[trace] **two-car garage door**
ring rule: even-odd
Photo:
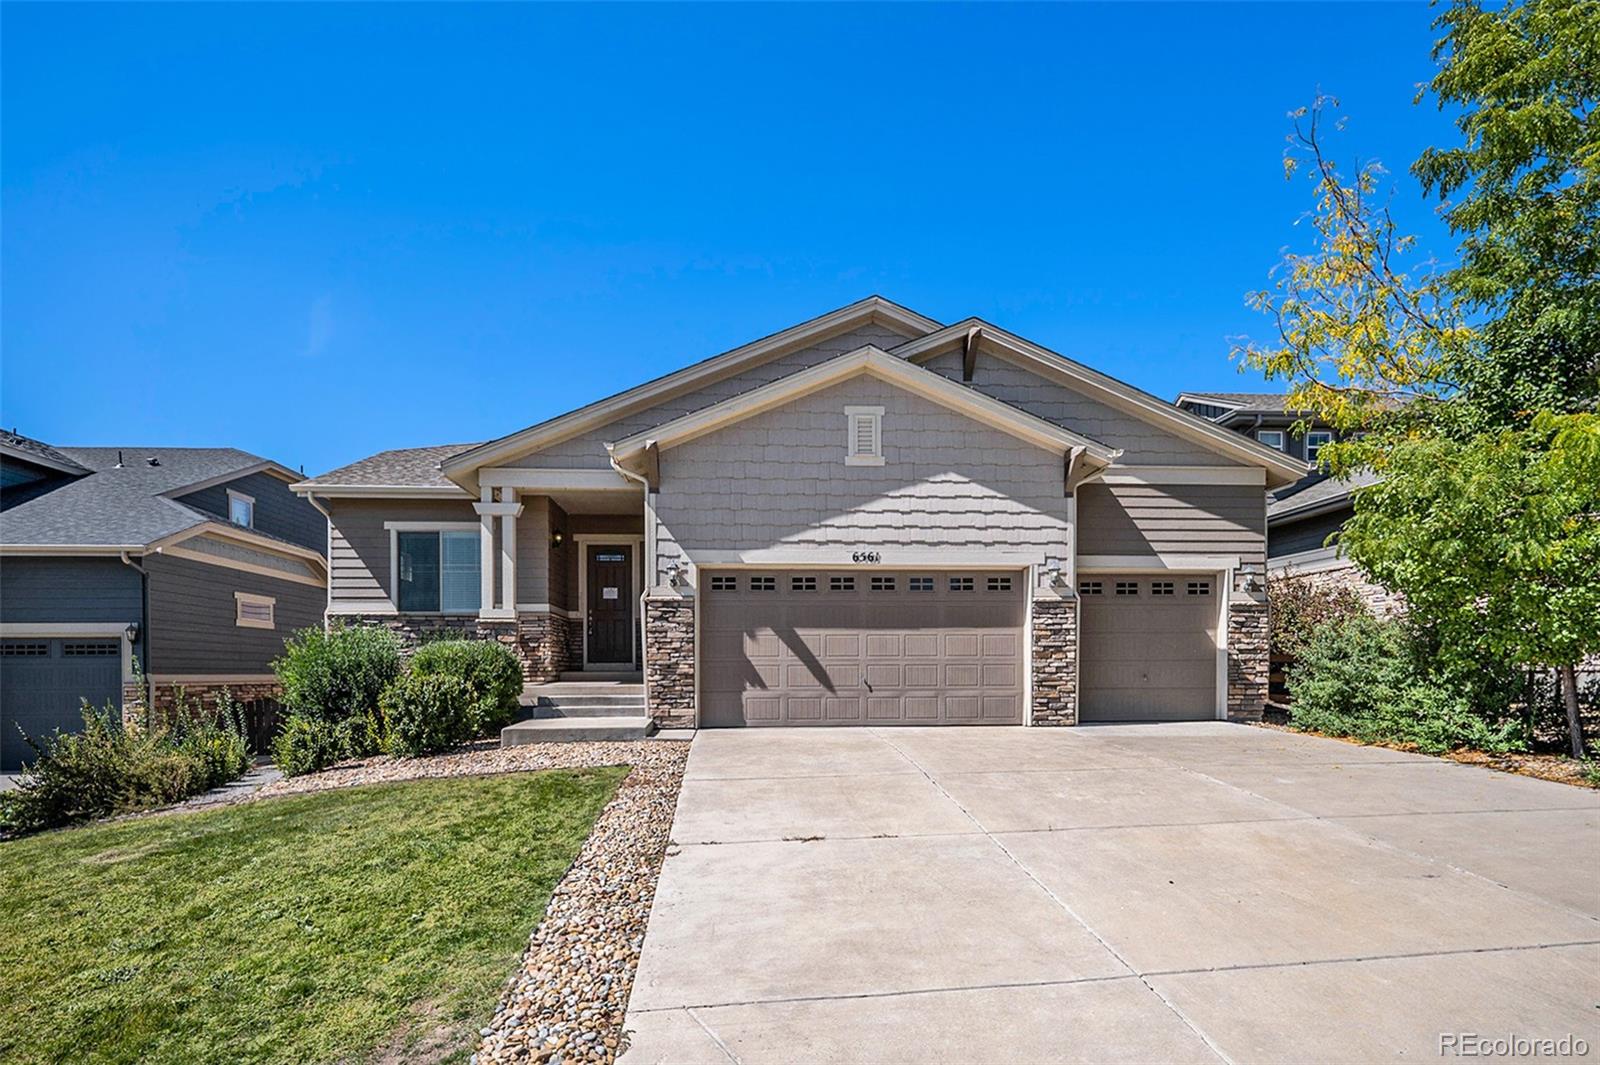
[[[701,582],[701,725],[706,727],[883,725],[1022,724],[1025,704],[1025,588],[1021,572],[742,570],[706,573]]]

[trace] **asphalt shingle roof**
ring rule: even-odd
[[[10,431],[0,430],[0,444],[28,455],[59,466],[73,467],[82,472],[89,471],[58,450],[43,442]]]
[[[21,545],[143,546],[217,517],[164,497],[165,493],[261,465],[266,459],[232,448],[64,448],[54,449],[90,473],[0,513],[0,544]],[[119,453],[123,464],[117,468]]]
[[[1284,393],[1228,392],[1184,392],[1183,396],[1200,402],[1229,407],[1252,413],[1285,413],[1284,403],[1287,397]]]
[[[381,452],[320,475],[304,483],[309,487],[324,486],[370,486],[449,487],[453,484],[442,476],[439,467],[442,460],[479,446],[476,442],[389,450]]]
[[[1267,513],[1269,522],[1276,518],[1324,503],[1332,503],[1349,496],[1355,489],[1376,483],[1380,478],[1370,470],[1357,471],[1346,479],[1327,477],[1300,487],[1301,482],[1278,491],[1268,503]]]

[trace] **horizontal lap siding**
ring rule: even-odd
[[[332,610],[350,612],[360,609],[392,610],[390,594],[390,532],[384,524],[391,521],[432,522],[478,522],[479,518],[469,501],[358,500],[330,499],[330,582],[328,604]]]
[[[270,672],[271,660],[281,654],[284,640],[296,630],[321,625],[325,594],[322,588],[230,568],[180,558],[152,556],[145,560],[150,582],[150,659],[147,671],[162,674],[260,674]],[[275,598],[275,628],[270,630],[237,626],[235,591]]]
[[[1209,485],[1088,485],[1079,488],[1080,553],[1094,555],[1145,555],[1156,553],[1238,555],[1244,563],[1264,562],[1265,490],[1259,486]]]
[[[25,558],[12,556],[0,561],[0,609],[5,624],[30,624],[139,623],[142,618],[141,578],[136,570],[117,559],[89,558]],[[133,653],[143,656],[143,634]]]
[[[323,552],[326,544],[324,517],[304,499],[293,494],[282,480],[265,473],[256,473],[179,497],[178,501],[205,511],[227,522],[229,514],[228,488],[254,498],[254,529]]]
[[[1276,557],[1324,548],[1328,537],[1340,529],[1353,515],[1353,508],[1345,507],[1332,512],[1272,527],[1269,536],[1269,557]]]
[[[1034,446],[881,381],[860,376],[662,453],[662,489],[657,501],[659,566],[701,551],[748,551],[787,546],[822,561],[839,560],[848,548],[964,548],[969,559],[986,549],[1019,552],[1040,563],[1063,561],[1069,540],[1061,454]],[[846,405],[882,405],[884,466],[845,466]]]
[[[549,447],[518,460],[513,465],[549,468],[610,468],[605,445],[738,395],[869,344],[890,348],[904,343],[910,338],[878,325],[870,325],[837,336],[697,389]]]
[[[971,385],[976,389],[1017,408],[1124,452],[1118,461],[1124,465],[1235,465],[1231,460],[1160,429],[980,348]],[[958,351],[937,355],[923,366],[954,381],[962,380],[962,354]]]

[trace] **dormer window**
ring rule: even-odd
[[[1320,450],[1333,442],[1333,432],[1324,430],[1307,432],[1305,440],[1305,456],[1308,464],[1314,466],[1318,465]]]
[[[229,501],[229,520],[234,524],[253,529],[254,507],[255,501],[253,497],[244,494],[230,489],[227,493]]]
[[[1255,435],[1257,440],[1264,445],[1282,451],[1285,446],[1285,433],[1281,430],[1258,430]]]
[[[847,423],[846,465],[879,466],[884,464],[882,449],[882,417],[885,409],[880,406],[846,406],[845,411]]]

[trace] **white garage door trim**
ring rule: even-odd
[[[1003,573],[1009,571],[1018,573],[1023,594],[1022,657],[1022,721],[1020,727],[1031,727],[1033,723],[1033,603],[1038,584],[1037,563],[1025,562],[1020,554],[1001,551],[970,562],[952,559],[949,552],[917,551],[895,551],[892,561],[887,558],[877,563],[844,565],[811,559],[802,561],[768,562],[748,561],[751,555],[765,556],[768,552],[699,552],[693,563],[693,629],[695,662],[694,679],[694,729],[702,728],[703,688],[706,673],[701,664],[704,642],[702,631],[703,596],[698,594],[700,581],[709,579],[712,573],[810,569],[846,573],[917,569],[942,574],[982,570]],[[904,561],[905,557],[925,558],[937,554],[939,565]],[[712,562],[709,556],[740,558],[740,561]],[[779,551],[773,553],[794,557],[791,551]]]
[[[1227,720],[1228,680],[1228,613],[1236,570],[1240,565],[1239,557],[1233,556],[1166,555],[1157,557],[1145,556],[1079,556],[1077,571],[1085,574],[1113,572],[1147,574],[1167,573],[1211,576],[1216,582],[1219,593],[1217,597],[1217,635],[1214,714],[1217,720]],[[1078,629],[1078,662],[1082,661],[1082,625]]]
[[[134,681],[132,665],[132,643],[127,634],[128,623],[113,623],[68,623],[46,624],[22,623],[0,623],[0,638],[67,638],[81,636],[106,638],[117,637],[121,651],[121,675],[124,686]]]

